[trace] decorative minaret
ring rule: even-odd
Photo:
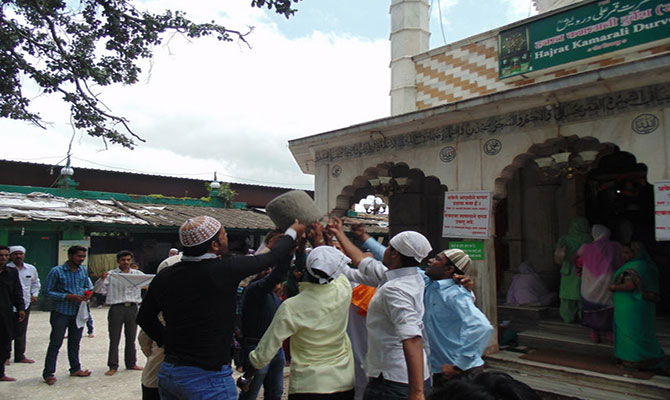
[[[391,115],[398,115],[416,110],[416,74],[415,65],[411,57],[428,50],[430,37],[429,26],[430,6],[428,0],[391,0],[390,12],[391,18],[391,31],[390,35],[391,47],[391,60],[390,64],[391,70]]]

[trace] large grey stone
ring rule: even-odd
[[[312,222],[321,220],[323,215],[313,200],[306,192],[299,190],[293,190],[285,193],[275,198],[267,204],[266,209],[267,214],[275,224],[278,227],[283,230],[287,229],[296,219],[301,223],[309,226]]]

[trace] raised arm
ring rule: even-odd
[[[367,257],[346,235],[343,229],[343,224],[341,220],[337,217],[333,217],[327,227],[328,231],[336,237],[342,246],[346,255],[351,259],[354,266],[358,266],[363,259]]]
[[[305,230],[305,226],[296,222],[291,227],[287,229],[284,236],[278,239],[269,252],[256,256],[248,256],[232,257],[231,263],[230,267],[234,278],[239,281],[245,277],[259,272],[263,270],[279,264],[281,259],[289,256],[293,248],[296,239],[304,234]]]

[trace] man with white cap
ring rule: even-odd
[[[164,347],[165,358],[158,375],[160,397],[165,400],[178,399],[237,399],[237,393],[232,376],[230,347],[232,340],[237,286],[242,279],[278,263],[282,259],[290,256],[295,239],[305,231],[304,225],[294,223],[277,242],[270,252],[257,256],[229,256],[226,230],[216,219],[206,216],[189,218],[179,229],[179,236],[183,249],[182,261],[156,275],[150,286],[137,316],[138,325],[159,345]],[[162,311],[165,325],[160,322],[158,316]]]
[[[493,328],[485,315],[475,306],[472,295],[468,290],[454,281],[453,274],[471,274],[474,268],[471,258],[460,249],[449,249],[439,253],[428,261],[428,266],[423,274],[426,285],[424,297],[425,309],[424,322],[431,350],[429,360],[433,377],[433,388],[441,387],[449,379],[457,375],[469,375],[483,372],[484,362],[481,357],[488,344]]]
[[[31,304],[36,303],[41,286],[37,270],[33,265],[24,262],[26,250],[23,246],[10,246],[9,250],[11,262],[7,264],[7,267],[12,267],[17,269],[20,281],[22,286],[25,311],[25,318],[17,326],[17,335],[14,340],[14,361],[17,363],[34,363],[34,360],[29,359],[25,356],[26,344],[26,337]]]
[[[357,269],[345,269],[345,274],[352,281],[371,286],[376,286],[377,290],[369,304],[367,317],[368,339],[368,350],[365,369],[369,379],[364,396],[364,400],[386,400],[390,398],[408,398],[412,400],[422,400],[430,388],[430,371],[427,361],[427,344],[424,340],[426,336],[423,323],[424,306],[423,297],[425,284],[417,267],[432,249],[427,239],[418,232],[409,231],[401,232],[393,237],[384,252],[382,263],[366,255],[344,235],[341,219],[334,218],[328,228],[337,238]]]
[[[249,380],[255,370],[260,369],[269,363],[280,348],[284,340],[290,337],[291,343],[291,369],[288,400],[309,400],[318,399],[341,400],[354,400],[354,361],[350,342],[346,332],[348,317],[348,306],[351,300],[352,291],[349,281],[342,273],[348,269],[347,265],[351,260],[338,250],[329,246],[318,246],[311,251],[306,262],[306,281],[300,282],[300,293],[284,301],[278,309],[271,323],[255,349],[250,353],[249,358],[251,364],[238,384],[243,390],[247,390]]]

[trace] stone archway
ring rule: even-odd
[[[441,183],[440,179],[434,176],[426,176],[422,170],[415,168],[411,168],[405,162],[384,162],[368,168],[360,175],[353,179],[352,184],[345,186],[336,198],[335,208],[331,210],[330,215],[343,216],[352,205],[368,195],[381,195],[389,206],[389,237],[404,230],[413,230],[423,233],[431,242],[434,249],[439,249],[441,245],[442,213],[444,198],[444,193],[449,189]],[[382,178],[390,182],[381,193],[369,181]]]
[[[558,291],[559,275],[553,261],[554,246],[561,234],[566,233],[570,222],[574,217],[586,215],[584,193],[589,170],[596,168],[604,157],[619,151],[618,147],[612,143],[603,143],[592,137],[567,136],[549,139],[544,142],[530,146],[526,152],[516,156],[511,163],[502,170],[494,185],[494,209],[496,229],[495,245],[496,249],[496,269],[500,293],[506,293],[512,275],[517,272],[518,265],[523,261],[530,261],[550,290]],[[588,150],[598,151],[596,158],[592,161],[583,163],[583,167],[570,176],[564,175],[547,175],[534,163],[535,159],[565,152],[576,154]]]

